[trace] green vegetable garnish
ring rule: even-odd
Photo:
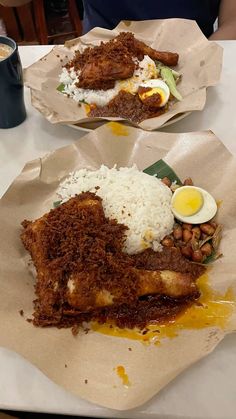
[[[181,76],[182,75],[178,72],[172,69],[171,70],[171,71],[176,81],[178,81],[178,80]]]
[[[171,182],[175,182],[179,185],[183,185],[181,181],[173,170],[164,160],[161,159],[159,160],[147,168],[142,171],[145,173],[151,175],[156,175],[158,178],[163,179],[164,177],[168,177],[171,181]]]
[[[215,251],[213,251],[211,255],[206,258],[203,262],[203,264],[209,264],[213,262],[223,256],[222,254]]]
[[[173,74],[171,69],[167,67],[164,66],[160,68],[160,70],[161,76],[163,80],[168,86],[172,95],[178,100],[180,101],[182,100],[182,96],[181,95],[178,91],[176,87],[176,82]]]
[[[59,201],[54,201],[53,203],[53,207],[56,208],[59,206],[60,206],[60,205],[62,202],[62,200],[57,200]]]
[[[62,83],[57,87],[56,91],[57,90],[62,93],[65,93],[64,88],[65,90],[65,86],[64,83]],[[85,99],[79,100],[80,103],[82,103],[86,104],[87,102],[86,103]]]
[[[57,88],[56,90],[57,90],[62,93],[64,92],[65,85],[63,84],[65,83],[61,83]]]
[[[167,66],[164,66],[161,62],[157,61],[155,61],[156,66],[159,72],[162,70],[160,69],[166,67],[170,69],[176,81],[177,81],[181,78],[181,74],[175,70]]]

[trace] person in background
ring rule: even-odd
[[[97,26],[109,29],[113,29],[121,20],[138,20],[171,18],[175,17],[196,20],[198,24],[205,36],[213,40],[236,39],[236,0],[170,0],[166,1],[160,0],[120,0],[116,2],[109,0],[83,0],[84,11],[83,24],[83,32],[85,33]],[[218,29],[214,32],[213,26],[218,17]]]
[[[83,14],[83,32],[85,33],[96,26],[112,29],[122,20],[134,20],[161,19],[177,17],[196,20],[198,24],[205,36],[213,40],[236,39],[236,0],[170,0],[166,1],[160,0],[120,0],[116,2],[109,0],[76,0],[81,18]],[[28,2],[31,0],[0,0],[0,4],[7,6],[19,6]],[[218,17],[218,28],[214,33],[214,23]]]

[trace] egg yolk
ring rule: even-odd
[[[185,216],[190,216],[196,214],[201,208],[203,204],[203,197],[200,191],[197,190],[193,188],[187,188],[180,191],[176,195],[173,201],[172,205],[175,211],[179,213],[180,215]]]
[[[155,94],[159,94],[161,97],[161,102],[165,101],[166,95],[164,91],[161,88],[157,87],[155,88],[149,88],[151,89],[141,93],[139,93],[139,96],[142,101],[151,96]]]

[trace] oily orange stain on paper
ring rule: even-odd
[[[214,291],[208,284],[209,280],[208,275],[204,273],[198,280],[198,285],[201,295],[197,302],[190,307],[186,309],[186,311],[174,320],[164,324],[151,324],[145,329],[149,330],[143,336],[142,332],[137,329],[133,330],[127,329],[121,329],[115,326],[111,328],[109,324],[101,325],[97,323],[92,323],[92,329],[97,332],[107,335],[118,337],[126,338],[134,340],[138,340],[144,343],[150,343],[152,342],[158,345],[162,338],[173,338],[177,336],[181,330],[201,329],[209,327],[215,327],[226,330],[229,320],[236,308],[236,298],[231,287],[224,294]]]
[[[131,21],[129,20],[125,20],[123,21],[125,25],[129,27],[131,25]]]
[[[129,387],[130,385],[129,377],[128,376],[124,367],[125,366],[120,365],[115,368],[117,374],[122,381],[122,383],[125,387]]]
[[[129,131],[128,128],[121,124],[117,122],[112,121],[107,124],[107,127],[111,129],[112,134],[118,136],[127,136],[129,135]]]
[[[90,113],[91,108],[89,104],[84,104],[84,108],[87,115]]]

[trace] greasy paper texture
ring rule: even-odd
[[[141,171],[162,157],[182,179],[191,176],[196,184],[208,190],[218,200],[223,200],[219,212],[219,222],[224,223],[224,234],[221,247],[224,257],[215,262],[209,273],[212,286],[216,289],[224,291],[230,286],[236,285],[236,220],[235,216],[236,188],[236,161],[226,148],[211,132],[179,134],[157,133],[148,133],[132,127],[128,127],[112,122],[83,137],[76,143],[57,150],[39,159],[28,163],[0,201],[0,245],[1,265],[0,288],[0,345],[16,351],[39,368],[51,379],[68,390],[90,401],[110,408],[122,410],[129,409],[142,404],[153,396],[171,380],[187,367],[212,351],[225,334],[236,328],[236,319],[233,317],[226,331],[211,327],[199,330],[184,330],[175,338],[162,340],[160,345],[151,344],[146,345],[138,341],[104,335],[92,331],[87,334],[81,331],[77,337],[73,336],[70,329],[36,328],[25,320],[32,315],[32,302],[34,298],[34,281],[26,263],[26,252],[20,240],[21,221],[25,219],[35,219],[51,208],[56,198],[55,192],[60,182],[73,170],[86,167],[93,169],[99,168],[102,163],[111,167],[116,163],[120,166],[130,166],[135,162]],[[124,366],[130,382],[130,387],[125,387],[114,369],[119,365]],[[24,313],[23,318],[18,312],[23,309]]]
[[[88,118],[84,105],[80,106],[73,100],[60,93],[56,89],[59,84],[59,76],[63,64],[73,57],[73,50],[83,50],[86,46],[98,45],[101,41],[105,42],[117,36],[120,31],[132,31],[138,39],[144,41],[150,46],[158,50],[167,50],[179,53],[179,63],[176,68],[182,75],[182,80],[178,85],[178,89],[184,98],[181,102],[177,102],[163,115],[143,121],[138,125],[144,130],[154,130],[162,126],[168,121],[186,112],[203,109],[206,98],[206,87],[216,85],[219,80],[222,66],[222,48],[215,43],[207,40],[199,28],[196,22],[183,19],[168,19],[166,20],[158,20],[131,22],[122,22],[112,31],[100,28],[95,28],[82,37],[67,42],[64,47],[57,46],[47,55],[26,69],[24,73],[25,84],[32,89],[32,104],[37,109],[52,123],[82,124],[85,129],[87,123],[89,128],[96,126],[95,122],[102,118]],[[104,118],[108,120],[118,120],[121,118]]]

